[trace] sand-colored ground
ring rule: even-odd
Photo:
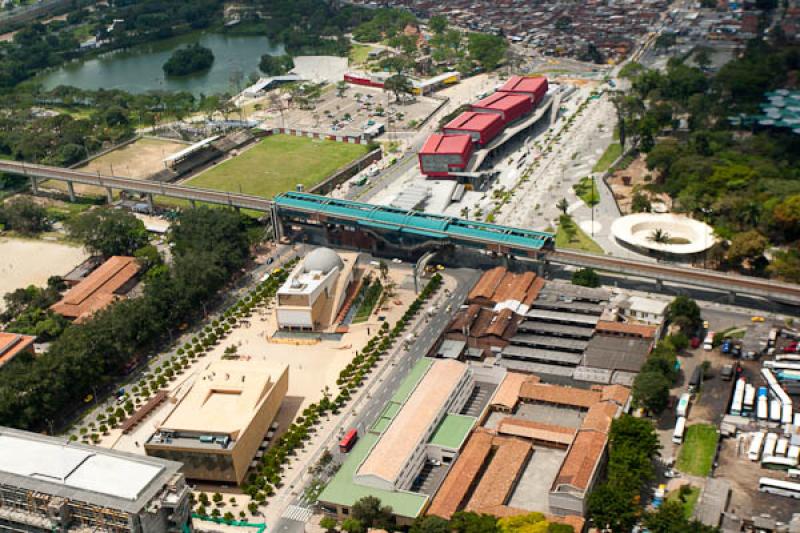
[[[159,139],[148,137],[144,137],[92,160],[87,164],[79,168],[79,170],[106,175],[111,175],[136,179],[145,179],[151,175],[165,168],[163,160],[167,157],[187,147],[187,144],[165,139]],[[75,185],[76,194],[95,195],[104,195],[105,191],[97,187],[82,185]],[[46,181],[42,186],[66,191],[66,183],[55,181]]]
[[[659,202],[663,203],[668,207],[672,205],[668,195],[664,194],[655,194],[643,189],[647,185],[656,177],[647,169],[645,157],[642,155],[633,160],[627,168],[617,171],[606,179],[623,214],[629,214],[632,212],[631,207],[632,199],[635,192],[640,191],[650,198],[651,202]],[[650,179],[645,179],[648,175]]]
[[[54,275],[64,275],[88,257],[87,251],[80,247],[56,242],[0,237],[0,296],[17,289],[30,285],[45,286],[48,278]],[[0,300],[0,309],[3,305]]]

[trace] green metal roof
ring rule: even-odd
[[[379,206],[299,192],[288,192],[276,196],[274,200],[278,208],[291,209],[342,217],[364,226],[408,233],[434,239],[452,239],[462,243],[473,243],[482,248],[487,244],[496,244],[524,250],[538,250],[555,240],[552,233],[540,232],[416,211],[409,211],[387,206]]]
[[[476,420],[475,417],[453,414],[447,414],[436,429],[430,441],[431,444],[458,451],[469,434]]]

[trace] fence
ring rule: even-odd
[[[309,193],[324,195],[328,194],[348,179],[382,158],[382,152],[381,148],[377,148],[364,156],[340,169],[336,171],[323,181],[308,190]]]

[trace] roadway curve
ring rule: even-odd
[[[671,282],[713,289],[730,293],[761,297],[794,305],[800,305],[800,286],[759,278],[726,273],[712,270],[645,262],[636,260],[610,257],[564,250],[548,252],[546,260],[555,263],[564,264],[653,279],[662,282]]]

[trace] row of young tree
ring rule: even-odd
[[[713,76],[707,74],[711,52],[701,48],[688,57],[670,59],[665,71],[649,70],[636,63],[628,64],[620,73],[631,81],[631,90],[615,99],[620,119],[620,141],[645,153],[647,166],[655,179],[645,186],[637,199],[637,210],[648,210],[647,193],[667,193],[673,200],[675,208],[710,223],[725,242],[714,250],[715,263],[724,269],[734,269],[757,275],[771,275],[791,281],[800,280],[800,138],[786,128],[755,128],[749,131],[732,125],[727,118],[738,113],[758,113],[767,91],[787,86],[800,68],[800,46],[777,39],[770,43],[760,39],[749,42],[742,55],[726,64]]]
[[[319,525],[329,533],[334,533],[338,529],[350,533],[365,533],[374,529],[380,529],[388,531],[407,530],[411,533],[574,533],[574,528],[569,525],[548,521],[542,513],[535,512],[518,516],[500,518],[487,514],[464,511],[455,512],[449,520],[433,515],[419,517],[410,527],[398,528],[394,519],[391,506],[383,505],[379,497],[367,496],[357,501],[351,508],[349,517],[340,524],[334,518],[324,517]]]
[[[74,408],[88,395],[111,385],[124,371],[128,363],[156,349],[182,325],[201,315],[204,308],[244,265],[250,254],[246,223],[240,215],[232,211],[200,208],[182,212],[170,229],[169,239],[172,245],[172,262],[168,265],[160,262],[152,267],[147,274],[142,296],[117,302],[80,324],[68,326],[52,343],[47,353],[35,358],[16,358],[0,371],[0,424],[26,429],[39,430],[57,424],[70,416]]]
[[[719,529],[685,518],[681,502],[666,501],[657,511],[644,511],[642,504],[646,500],[655,476],[654,460],[659,456],[660,445],[654,426],[649,420],[628,415],[623,415],[612,422],[609,437],[608,463],[605,481],[597,485],[588,500],[588,514],[595,527],[601,530],[616,533],[630,532],[638,524],[642,524],[652,533],[714,533]]]

